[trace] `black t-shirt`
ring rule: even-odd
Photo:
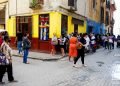
[[[80,40],[80,42],[84,45],[86,44],[86,40],[82,37]],[[86,48],[83,46],[81,50],[84,50]]]
[[[86,44],[86,40],[82,37],[80,40],[80,41],[84,46]]]
[[[23,34],[22,33],[18,33],[17,36],[17,41],[22,41],[23,39]]]

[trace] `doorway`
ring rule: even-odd
[[[78,35],[78,24],[74,24],[74,33],[77,33]]]
[[[23,34],[23,35],[27,33],[29,34],[29,38],[31,41],[32,37],[32,22],[31,17],[26,17],[20,16],[22,17],[17,17],[17,21],[16,19],[17,23],[16,28],[17,26],[16,31],[16,35],[17,34],[17,30],[18,32],[20,30]]]

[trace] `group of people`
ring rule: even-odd
[[[73,33],[69,35],[66,36],[65,34],[61,34],[63,35],[58,39],[55,33],[54,32],[53,37],[51,41],[52,48],[51,53],[52,55],[56,55],[55,54],[57,50],[56,50],[58,47],[59,46],[61,50],[62,55],[63,57],[67,55],[65,54],[68,53],[69,55],[69,60],[70,60],[72,56],[74,59],[74,67],[76,63],[81,56],[81,60],[84,67],[84,61],[85,53],[87,53],[91,51],[92,53],[96,52],[96,49],[102,46],[103,48],[104,46],[104,48],[109,50],[114,49],[114,43],[116,39],[114,35],[113,34],[109,34],[109,33],[105,35],[96,34],[96,35],[92,33],[90,34],[85,33],[83,34]],[[117,39],[120,43],[120,36],[118,36]],[[77,47],[79,44],[79,48]]]
[[[0,84],[4,84],[6,83],[2,81],[3,77],[6,71],[8,75],[8,81],[11,82],[16,82],[18,81],[14,80],[13,74],[12,59],[12,50],[10,46],[10,40],[9,36],[2,33],[0,33],[0,52],[1,58],[2,60],[4,55],[5,56],[5,60],[4,63],[6,64],[2,64],[2,61],[0,64]],[[19,54],[23,54],[23,63],[28,64],[27,59],[30,47],[31,47],[31,43],[28,37],[29,37],[29,34],[26,33],[23,37],[22,32],[18,31],[16,38],[15,43],[17,43],[18,52]]]
[[[57,34],[53,34],[53,37],[51,41],[52,48],[51,53],[53,55],[55,55],[56,51],[56,47],[57,47],[59,46],[61,50],[62,56],[65,57],[67,52],[68,54],[69,52],[69,59],[70,61],[72,57],[74,60],[74,68],[75,66],[75,65],[80,57],[81,57],[82,65],[85,66],[84,64],[85,50],[86,52],[89,51],[91,48],[92,52],[96,52],[96,46],[95,48],[96,44],[96,39],[94,35],[95,34],[92,34],[88,35],[87,33],[83,34],[71,33],[73,34],[71,34],[67,36],[66,37],[63,33],[62,36],[58,39],[56,35]]]
[[[105,49],[112,50],[110,49],[114,49],[114,45],[115,39],[116,39],[114,35],[110,34],[106,34],[108,35],[104,35],[102,36],[103,44],[105,45],[103,45]]]

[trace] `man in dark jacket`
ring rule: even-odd
[[[30,47],[31,47],[31,43],[29,39],[28,40],[29,34],[25,34],[23,38],[23,48],[24,52],[23,59],[23,63],[28,64],[29,64],[27,61],[28,56]]]

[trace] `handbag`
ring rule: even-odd
[[[58,40],[54,41],[52,41],[52,45],[58,45]]]
[[[0,65],[5,65],[9,64],[9,62],[5,55],[5,53],[4,55],[1,51],[0,54]]]
[[[82,49],[83,46],[81,46],[83,45],[78,42],[76,45],[77,49]]]
[[[3,46],[6,46],[4,45],[3,45],[0,51],[0,65],[8,65],[9,64],[9,60],[7,59],[5,54],[3,52]]]

